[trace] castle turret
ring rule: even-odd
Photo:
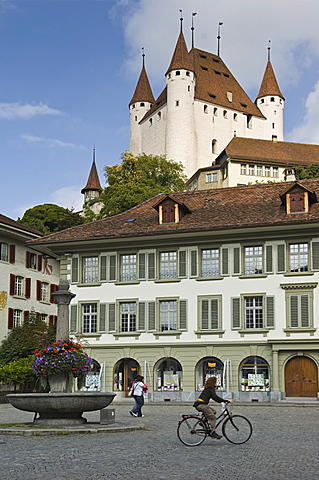
[[[96,166],[95,159],[95,147],[93,150],[93,160],[86,186],[80,192],[84,195],[84,205],[88,205],[90,201],[99,197],[102,189],[99,178]],[[99,213],[103,205],[102,203],[98,202],[93,204],[90,208],[95,214]]]
[[[167,99],[166,145],[166,157],[175,161],[181,161],[185,167],[185,173],[188,177],[196,170],[197,160],[197,140],[195,124],[194,102],[196,78],[193,65],[190,58],[182,31],[181,31],[168,69],[166,73]]]
[[[283,132],[283,117],[284,103],[285,99],[280,90],[272,65],[270,59],[270,47],[268,47],[268,59],[265,71],[259,91],[255,102],[264,116],[266,117],[269,131],[267,135],[270,140],[284,141]]]
[[[130,114],[130,152],[136,155],[141,154],[141,133],[139,123],[146,113],[151,108],[155,101],[155,99],[149,82],[145,67],[144,54],[143,52],[143,64],[139,79],[133,96],[129,104]]]

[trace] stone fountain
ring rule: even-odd
[[[86,411],[95,411],[106,407],[112,402],[116,394],[112,392],[71,392],[71,386],[69,382],[69,378],[58,375],[50,375],[50,393],[34,393],[8,394],[7,397],[12,406],[18,409],[35,413],[33,424],[38,425],[61,426],[80,425],[88,421],[81,415]],[[57,298],[58,307],[56,340],[69,341],[69,304],[76,295],[69,291],[69,284],[67,280],[60,279],[59,290],[52,294]]]

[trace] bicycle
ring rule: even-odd
[[[237,444],[242,444],[248,441],[252,434],[253,429],[250,421],[245,417],[241,415],[234,415],[227,409],[227,404],[223,403],[222,406],[222,413],[216,418],[216,428],[222,423],[222,434],[230,443]],[[212,432],[210,426],[204,414],[198,415],[182,415],[182,420],[179,420],[177,430],[177,436],[182,443],[187,446],[199,446]]]

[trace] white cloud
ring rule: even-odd
[[[59,147],[76,149],[80,149],[84,148],[83,146],[68,142],[64,142],[57,139],[52,139],[24,134],[20,137],[24,140],[29,143],[33,143],[34,144],[39,143],[43,144],[48,147],[52,148],[53,147]]]
[[[40,103],[38,104],[29,104],[21,105],[18,103],[0,103],[0,118],[7,119],[29,119],[41,115],[63,115],[63,112],[56,109],[50,108],[48,105]]]
[[[315,143],[319,144],[319,122],[318,118],[319,104],[319,80],[315,85],[314,89],[308,96],[305,103],[306,113],[303,119],[301,124],[292,131],[289,135],[288,140],[297,142],[302,143]]]
[[[81,186],[69,186],[71,187],[66,187],[59,189],[55,191],[50,195],[52,203],[56,204],[65,208],[70,208],[68,209],[74,208],[75,212],[82,210],[83,202],[84,198],[81,192]]]

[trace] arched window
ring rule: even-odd
[[[208,106],[206,105],[205,104],[203,108],[204,112],[205,113],[207,114],[208,112]]]
[[[214,139],[212,141],[212,154],[215,154],[216,152],[217,141],[218,140]]]
[[[224,366],[222,362],[218,358],[212,357],[205,357],[199,361],[196,367],[196,384],[195,388],[198,392],[204,389],[204,385],[207,379],[212,376],[217,376],[217,387],[222,389],[223,381],[223,372]]]
[[[173,358],[166,358],[157,362],[154,368],[154,382],[156,382],[154,386],[154,390],[161,391],[178,391],[182,390],[182,381],[183,383],[182,374],[182,366],[178,361]]]
[[[270,375],[269,366],[266,360],[261,357],[255,356],[250,356],[241,362],[239,375],[240,377],[240,391],[269,391]]]
[[[216,106],[213,111],[214,116],[217,116],[218,114],[218,110]]]

